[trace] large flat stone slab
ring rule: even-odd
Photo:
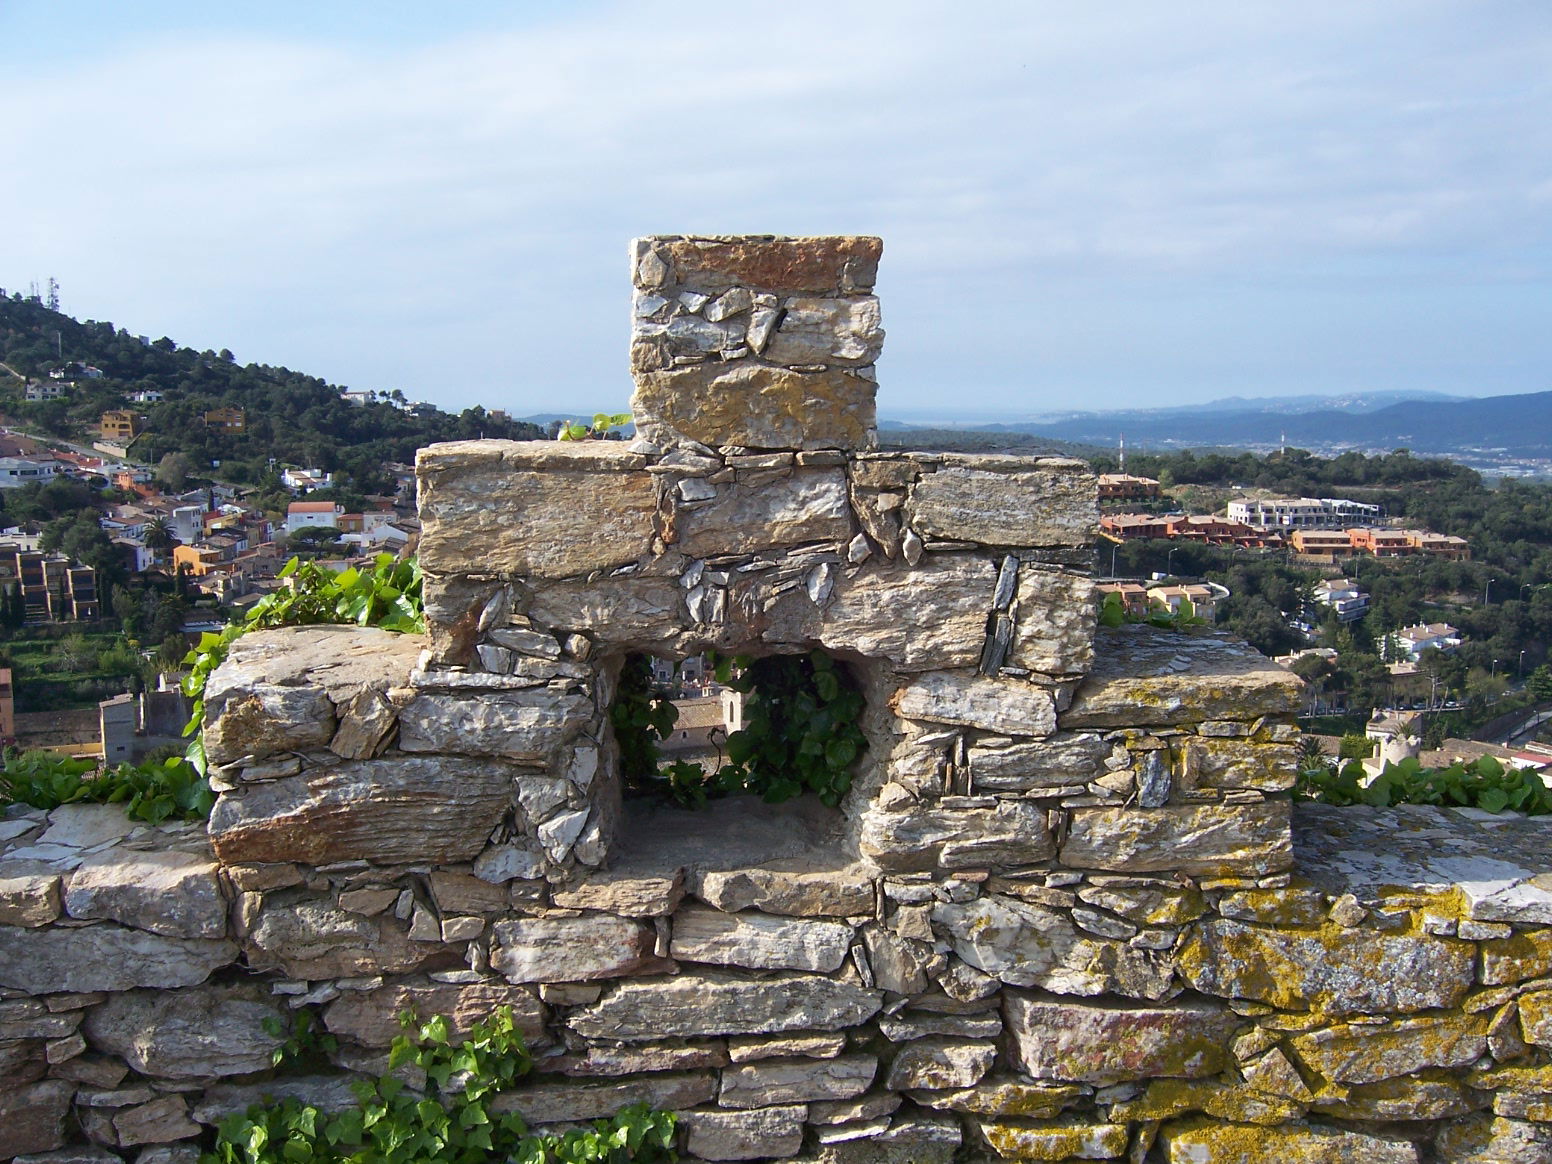
[[[270,1068],[272,1053],[283,1040],[266,1029],[266,1022],[285,1021],[285,1008],[258,986],[205,986],[173,991],[138,990],[117,994],[89,1012],[83,1028],[92,1046],[119,1055],[137,1071],[149,1076],[178,1079],[247,1074]]]
[[[796,1030],[835,1030],[857,1025],[876,1014],[882,1003],[881,992],[815,974],[779,973],[758,977],[715,971],[625,982],[594,1004],[572,1014],[568,1024],[582,1036],[630,1041],[729,1034],[757,1034]]]
[[[237,948],[231,941],[169,937],[105,922],[80,928],[54,929],[0,928],[0,984],[34,994],[62,992],[120,991],[138,987],[174,988],[202,983],[215,969],[236,962]]]
[[[1205,876],[1266,875],[1288,870],[1293,864],[1289,801],[1273,800],[1256,803],[1215,805],[1172,805],[1154,809],[1126,808],[1078,808],[1071,811],[1068,835],[1060,849],[1060,861],[1067,866],[1119,872],[1180,872]]]
[[[1133,1007],[1068,1000],[1045,999],[1019,991],[1007,991],[1004,1004],[1014,1059],[1021,1071],[1038,1080],[1108,1084],[1162,1077],[1200,1078],[1218,1073],[1225,1064],[1230,1036],[1241,1020],[1224,1007],[1205,1003],[1179,1003],[1164,1007]]]
[[[906,506],[907,523],[920,534],[955,541],[969,541],[1010,548],[1089,545],[1098,521],[1097,487],[1093,475],[1082,461],[1052,458],[1030,459],[1024,467],[1010,468],[1006,458],[953,455],[936,472],[924,473],[911,489]]]
[[[366,1046],[387,1047],[404,1031],[398,1017],[408,1009],[422,1022],[436,1016],[446,1017],[454,1036],[466,1035],[475,1024],[487,1020],[499,1007],[511,1008],[515,1025],[530,1046],[545,1042],[545,1009],[530,989],[498,982],[485,982],[466,984],[415,983],[389,984],[370,991],[347,991],[324,1009],[324,1023],[330,1032]]]
[[[205,856],[177,851],[143,851],[115,848],[87,860],[73,872],[65,900],[66,913],[77,919],[106,919],[167,936],[187,938],[221,938],[227,930],[227,905],[218,879],[216,863]]]

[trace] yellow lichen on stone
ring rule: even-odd
[[[1058,1121],[1048,1122],[979,1120],[979,1130],[987,1145],[1002,1158],[1014,1160],[1058,1162],[1073,1159],[1114,1159],[1126,1153],[1129,1129],[1123,1124],[1082,1121]]]
[[[1244,1086],[1208,1080],[1161,1079],[1152,1081],[1141,1098],[1112,1105],[1110,1116],[1113,1121],[1127,1123],[1165,1120],[1192,1112],[1203,1112],[1214,1117],[1235,1122],[1272,1126],[1297,1119],[1305,1113],[1305,1105],[1280,1097],[1254,1091]]]
[[[1516,983],[1552,973],[1552,928],[1517,933],[1506,938],[1484,940],[1480,943],[1481,957],[1481,981],[1487,985],[1502,985]]]

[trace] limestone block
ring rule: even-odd
[[[127,1147],[136,1145],[169,1143],[199,1135],[203,1129],[189,1118],[187,1103],[181,1095],[167,1095],[147,1103],[125,1108],[115,1113],[112,1121],[119,1145]]]
[[[655,531],[656,491],[642,457],[614,441],[552,442],[465,441],[431,445],[417,453],[417,474],[422,530],[418,553],[422,568],[434,573],[484,572],[542,578],[565,578],[622,565],[648,556]]]
[[[907,525],[923,536],[1006,547],[1083,546],[1090,544],[1099,518],[1095,478],[1081,462],[1051,459],[1037,460],[1032,468],[1010,469],[1004,459],[957,455],[935,472],[922,474],[911,489],[905,508]]]
[[[739,360],[636,373],[631,405],[639,436],[667,445],[678,435],[712,447],[736,445],[754,449],[858,449],[872,446],[876,424],[876,383],[852,369],[830,368],[821,372],[800,372]]]
[[[516,1112],[529,1124],[567,1123],[611,1117],[626,1105],[644,1103],[658,1111],[680,1111],[711,1101],[717,1090],[717,1072],[705,1070],[689,1072],[663,1072],[622,1079],[523,1082],[516,1088],[493,1096],[488,1105],[491,1114]]]
[[[1051,1000],[1012,990],[1005,992],[1005,1009],[1014,1062],[1022,1072],[1038,1080],[1108,1084],[1162,1077],[1198,1078],[1217,1074],[1225,1067],[1227,1044],[1240,1019],[1225,1008],[1209,1003],[1176,1002],[1164,1007],[1136,1007],[1094,1002]]]
[[[252,683],[239,691],[233,690],[217,703],[207,699],[204,738],[206,757],[213,764],[228,764],[245,756],[262,757],[288,751],[302,751],[327,745],[337,729],[332,705],[321,688]]]
[[[735,481],[718,488],[716,500],[703,507],[682,511],[677,516],[678,549],[696,558],[718,554],[747,553],[810,542],[843,542],[849,540],[853,532],[844,472],[838,468],[796,469],[792,475],[754,488]]]
[[[204,1088],[189,1116],[197,1123],[213,1127],[231,1115],[244,1113],[254,1104],[272,1106],[290,1098],[325,1112],[333,1113],[357,1107],[359,1101],[350,1088],[357,1080],[349,1076],[323,1075],[270,1078],[257,1083],[218,1083]]]
[[[942,1090],[974,1087],[989,1071],[996,1057],[996,1044],[968,1039],[937,1036],[922,1039],[902,1045],[891,1062],[885,1080],[885,1086],[892,1090]]]
[[[1552,1049],[1552,991],[1538,991],[1523,995],[1519,1000],[1519,1012],[1525,1042]]]
[[[1077,889],[1077,896],[1084,902],[1110,911],[1140,926],[1177,926],[1194,920],[1207,913],[1207,904],[1202,894],[1194,889],[1150,886],[1120,887],[1085,884]]]
[[[617,1076],[637,1073],[724,1067],[730,1062],[728,1047],[719,1039],[689,1043],[674,1041],[627,1044],[605,1043],[588,1045],[582,1052],[546,1058],[536,1068],[546,1073],[580,1076]]]
[[[58,806],[48,813],[48,828],[37,839],[34,846],[90,848],[124,837],[137,826],[126,816],[122,805],[106,804],[73,803]]]
[[[515,1025],[530,1046],[545,1043],[545,1009],[531,990],[498,982],[480,982],[464,984],[414,983],[389,984],[370,991],[347,991],[328,1004],[322,1015],[329,1032],[368,1047],[385,1047],[404,1032],[398,1020],[403,1011],[411,1010],[422,1022],[438,1015],[445,1017],[455,1038],[466,1035],[476,1023],[486,1020],[497,1008],[510,1007]]]
[[[1403,1077],[1370,1084],[1334,1089],[1316,1098],[1310,1106],[1317,1114],[1348,1120],[1383,1121],[1387,1120],[1442,1121],[1469,1114],[1489,1106],[1492,1100],[1488,1093],[1477,1091],[1454,1079]]]
[[[780,859],[762,867],[725,870],[709,869],[692,871],[691,880],[693,895],[715,908],[730,913],[752,909],[768,914],[799,916],[859,917],[874,911],[873,874],[863,865],[817,867],[813,862],[800,859]]]
[[[632,243],[634,285],[647,290],[682,285],[710,294],[741,286],[752,291],[787,294],[865,291],[872,288],[883,243],[879,238],[866,236],[662,236],[641,237]]]
[[[830,972],[839,968],[849,951],[854,930],[844,923],[779,917],[756,913],[725,913],[720,910],[692,905],[679,910],[673,917],[670,956],[687,961],[756,969],[785,969]]]
[[[1316,1164],[1417,1164],[1420,1159],[1415,1145],[1405,1140],[1314,1124],[1296,1123],[1265,1127],[1193,1119],[1164,1125],[1159,1141],[1166,1164],[1200,1164],[1203,1160],[1218,1164],[1263,1164],[1271,1160]]]
[[[945,808],[929,802],[911,802],[892,812],[873,804],[862,818],[859,839],[860,851],[887,872],[927,871],[941,865],[951,868],[1024,865],[1047,860],[1055,854],[1056,846],[1049,830],[1046,810],[1026,801],[999,800],[990,808]],[[956,846],[952,860],[945,857],[945,847]]]
[[[363,761],[343,761],[333,767],[243,788],[239,793],[220,796],[208,823],[212,846],[223,863],[298,862],[315,865],[347,860],[369,860],[380,864],[449,863],[469,860],[478,854],[513,799],[515,771],[505,765],[450,756],[395,756]]]
[[[1442,1129],[1435,1142],[1435,1159],[1453,1164],[1543,1164],[1552,1157],[1552,1128],[1545,1123],[1534,1123],[1511,1118],[1478,1115],[1456,1121]]]
[[[838,1101],[851,1099],[864,1093],[872,1083],[878,1067],[877,1057],[867,1054],[853,1054],[818,1060],[808,1058],[770,1059],[723,1069],[718,1103],[723,1108],[746,1109],[816,1101]]]
[[[1461,885],[1470,919],[1478,921],[1515,923],[1521,925],[1552,925],[1552,872],[1541,872],[1529,877],[1514,877],[1501,880],[1463,880]]]
[[[1539,929],[1534,931],[1516,933],[1506,938],[1483,941],[1480,945],[1482,956],[1482,982],[1486,985],[1504,985],[1552,974],[1552,929]]]
[[[1064,913],[1036,904],[1002,896],[984,895],[966,903],[939,902],[933,906],[933,923],[946,934],[956,954],[971,966],[1010,985],[1040,987],[1057,993],[1090,996],[1111,992],[1130,997],[1157,999],[1169,993],[1172,975],[1170,962],[1159,954],[1084,935]]]
[[[681,1113],[678,1124],[685,1132],[685,1150],[694,1158],[707,1161],[762,1160],[793,1156],[802,1148],[805,1110],[802,1104],[743,1111],[693,1111]]]
[[[71,929],[46,929],[0,928],[0,985],[38,994],[66,991],[119,991],[141,986],[172,988],[202,983],[213,970],[235,962],[238,950],[230,941],[174,938],[106,923]]]
[[[1124,872],[1180,872],[1208,876],[1265,875],[1288,870],[1293,864],[1290,805],[1285,799],[1248,804],[1176,805],[1154,809],[1124,808],[1078,808],[1071,811],[1068,835],[1060,850],[1060,861],[1066,866]]]
[[[1050,568],[1025,564],[1018,573],[1017,612],[1011,650],[1006,664],[1049,675],[1085,675],[1093,665],[1096,607],[1092,580],[1086,577]]]
[[[784,300],[779,321],[761,355],[771,363],[787,365],[823,364],[845,366],[873,365],[881,352],[884,338],[879,300],[875,295],[836,297],[799,296]]]
[[[1295,714],[1303,704],[1303,681],[1232,635],[1203,629],[1177,631],[1140,625],[1100,630],[1096,635],[1094,667],[1061,717],[1064,728],[1167,726],[1211,720],[1251,721],[1262,715],[1283,716]]]
[[[908,1009],[895,1015],[883,1015],[878,1020],[880,1032],[892,1042],[907,1042],[936,1035],[955,1036],[978,1039],[994,1039],[1002,1035],[1003,1023],[1000,1014],[995,1010],[962,1014],[945,1014],[926,1010]]]
[[[1090,1159],[1119,1159],[1126,1151],[1129,1136],[1127,1125],[1080,1120],[1031,1121],[1027,1120],[1002,1120],[982,1118],[973,1122],[984,1142],[1000,1157],[1024,1161],[1060,1161]]]
[[[70,1102],[75,1089],[67,1081],[50,1079],[13,1088],[0,1088],[0,1158],[8,1158],[25,1153],[46,1152],[63,1146],[66,1136],[65,1121],[70,1109]]]
[[[255,969],[282,968],[291,978],[312,980],[410,972],[441,952],[440,944],[410,941],[405,923],[390,914],[367,918],[338,908],[330,901],[292,892],[266,896],[263,906],[244,943],[249,963]]]
[[[519,761],[540,761],[579,732],[593,713],[592,701],[583,695],[539,690],[480,694],[474,697],[431,693],[419,694],[400,712],[400,747],[404,751],[496,756]]]
[[[1103,763],[1111,748],[1098,734],[1083,732],[1059,732],[1044,740],[1020,742],[1008,741],[1002,746],[971,746],[968,754],[973,792],[1023,791],[1028,789],[1070,785],[1085,785],[1104,772]]]
[[[494,944],[491,954],[491,967],[513,983],[583,981],[639,973],[654,961],[655,930],[639,922],[603,914],[591,914],[573,918],[520,918],[497,922],[492,928]]]
[[[226,935],[226,906],[217,875],[217,864],[205,857],[178,851],[139,851],[116,848],[87,859],[72,875],[64,906],[71,917],[83,919],[105,919],[168,936],[190,938],[218,938]]]
[[[547,583],[536,589],[529,607],[530,616],[538,623],[564,631],[585,631],[593,636],[602,645],[628,645],[635,649],[657,645],[671,645],[684,628],[683,591],[676,578],[635,575],[607,577],[590,582],[573,580]]]
[[[1471,943],[1419,933],[1387,933],[1328,924],[1317,930],[1279,930],[1228,920],[1208,920],[1193,928],[1178,955],[1179,972],[1193,988],[1213,996],[1258,1000],[1286,1010],[1308,1008],[1334,1015],[1361,1013],[1404,1013],[1457,1006],[1474,979],[1474,948]]]
[[[847,1039],[845,1034],[838,1032],[793,1032],[795,1033],[764,1036],[738,1036],[727,1039],[727,1051],[730,1062],[743,1064],[760,1060],[798,1057],[807,1059],[834,1058],[846,1049]]]
[[[1036,1083],[1007,1078],[987,1077],[972,1088],[914,1092],[910,1098],[920,1105],[945,1110],[984,1115],[1015,1117],[1030,1119],[1051,1119],[1081,1097],[1084,1088],[1070,1084]]]
[[[1191,737],[1182,742],[1180,759],[1181,778],[1186,788],[1251,789],[1267,792],[1282,792],[1294,787],[1298,772],[1297,748],[1291,744],[1261,743],[1229,738]]]
[[[1054,698],[1048,689],[1021,680],[987,678],[958,672],[934,672],[919,677],[899,689],[891,701],[891,706],[902,718],[967,726],[1000,733],[1043,737],[1051,735],[1056,729],[1056,711]]]
[[[52,872],[7,872],[0,876],[0,925],[27,927],[35,927],[47,925],[59,917],[62,907],[59,874]]]
[[[551,894],[552,905],[563,908],[596,910],[631,917],[656,917],[672,914],[685,894],[684,869],[676,869],[667,874],[638,874],[626,871],[594,872],[569,885],[555,887]]]
[[[1291,1043],[1301,1059],[1318,1074],[1337,1082],[1363,1084],[1405,1075],[1430,1067],[1459,1067],[1473,1062],[1485,1052],[1489,1016],[1457,1014],[1397,1021],[1383,1026],[1341,1024],[1294,1037]]]
[[[183,1079],[246,1074],[270,1068],[272,1053],[283,1040],[265,1029],[266,1022],[284,1018],[284,1008],[258,986],[209,986],[174,990],[135,990],[113,995],[88,1013],[83,1029],[93,1047],[121,1056],[134,1070],[153,1077]]]
[[[883,1002],[880,992],[815,974],[780,972],[757,977],[716,971],[682,973],[667,979],[622,982],[597,1003],[571,1014],[567,1025],[584,1037],[630,1041],[731,1034],[759,1034],[798,1030],[835,1030],[858,1025],[876,1013]]]

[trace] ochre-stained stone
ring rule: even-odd
[[[1372,1121],[1409,1120],[1443,1121],[1488,1108],[1494,1099],[1492,1093],[1475,1090],[1455,1079],[1407,1077],[1347,1088],[1338,1096],[1321,1095],[1310,1105],[1317,1114],[1343,1119]]]
[[[330,1032],[366,1046],[385,1047],[404,1032],[398,1017],[408,1009],[422,1022],[438,1015],[445,1017],[454,1036],[465,1036],[475,1024],[487,1020],[497,1008],[510,1007],[515,1025],[530,1046],[546,1042],[544,1008],[530,990],[496,981],[470,984],[389,984],[370,991],[346,991],[323,1011],[324,1024]]]
[[[963,456],[931,473],[922,475],[912,488],[906,506],[906,522],[921,535],[1002,547],[1076,546],[1089,544],[1098,520],[1097,492],[1093,476],[1081,462],[1043,459],[1030,468],[1009,469],[998,459]]]
[[[1552,928],[1518,932],[1508,937],[1480,942],[1483,984],[1492,986],[1510,984],[1552,974]]]
[[[648,555],[656,531],[657,491],[640,455],[630,453],[623,443],[609,441],[551,442],[470,441],[431,445],[417,454],[421,532],[418,553],[422,568],[437,573],[478,572],[526,575],[538,578],[565,578],[625,564]]]
[[[1093,583],[1089,578],[1046,567],[1025,564],[1019,572],[1017,599],[1019,611],[1010,654],[1005,664],[1049,675],[1084,674],[1092,668],[1096,611]]]
[[[1302,1164],[1418,1164],[1419,1154],[1409,1141],[1313,1124],[1295,1123],[1264,1127],[1233,1123],[1219,1123],[1197,1118],[1163,1126],[1159,1141],[1167,1164],[1267,1164],[1268,1160]]]
[[[1241,1020],[1219,1005],[1180,1002],[1166,1007],[1125,1007],[1109,1004],[1044,999],[1011,989],[1005,993],[1005,1008],[1014,1059],[1021,1070],[1036,1079],[1105,1084],[1162,1077],[1196,1078],[1215,1074],[1223,1069],[1229,1037]]]
[[[1214,1117],[1242,1124],[1277,1125],[1298,1119],[1308,1110],[1305,1104],[1251,1090],[1234,1084],[1202,1079],[1158,1079],[1150,1082],[1143,1097],[1114,1104],[1110,1110],[1110,1119],[1124,1123],[1156,1122],[1195,1112],[1203,1112]]]
[[[1062,714],[1063,728],[1167,726],[1213,720],[1251,721],[1262,715],[1292,715],[1304,705],[1304,682],[1239,639],[1222,632],[1203,629],[1169,630],[1142,625],[1100,630],[1096,635],[1094,668],[1075,693],[1071,707]]]
[[[1178,971],[1195,989],[1218,997],[1251,999],[1289,1010],[1310,1009],[1332,1015],[1359,1013],[1403,1013],[1455,1007],[1470,988],[1475,973],[1472,943],[1422,934],[1394,934],[1328,924],[1318,929],[1281,930],[1217,919],[1194,926],[1178,955]]]
[[[1552,991],[1538,991],[1522,995],[1519,1000],[1519,1013],[1525,1042],[1552,1049]]]
[[[1018,1080],[989,1077],[970,1088],[911,1092],[910,1098],[919,1105],[938,1109],[983,1115],[1035,1119],[1052,1119],[1083,1095],[1084,1089],[1077,1085],[1048,1083],[1031,1083]]]
[[[882,250],[882,239],[870,236],[825,236],[795,237],[763,236],[654,236],[633,240],[632,253],[636,258],[637,285],[651,290],[665,284],[640,282],[641,258],[650,250],[666,267],[666,285],[680,284],[708,293],[736,286],[764,292],[788,294],[864,291],[872,288]]]
[[[0,877],[0,925],[27,927],[37,927],[47,925],[59,917],[62,910],[59,874],[51,871],[9,873]]]
[[[1120,808],[1077,808],[1071,812],[1068,835],[1059,852],[1062,865],[1120,872],[1178,872],[1209,876],[1260,876],[1288,870],[1293,864],[1290,805],[1286,799],[1231,805],[1171,805],[1156,809]]]
[[[1032,1121],[981,1118],[973,1121],[983,1140],[1001,1158],[1025,1161],[1060,1161],[1120,1158],[1126,1151],[1129,1133],[1126,1125],[1082,1120]]]
[[[224,863],[300,862],[315,865],[347,860],[369,860],[380,864],[453,863],[476,857],[512,800],[514,771],[501,764],[449,756],[425,757],[394,756],[365,761],[349,761],[303,775],[246,786],[240,793],[221,796],[211,814],[209,829],[214,851]]]
[[[671,645],[688,624],[683,595],[678,579],[633,574],[619,577],[605,577],[592,582],[576,580],[553,582],[538,589],[530,604],[529,613],[536,623],[563,632],[587,631],[602,645],[628,645],[634,649],[657,645]]]
[[[1402,1020],[1382,1026],[1343,1024],[1293,1037],[1292,1044],[1299,1057],[1308,1067],[1327,1079],[1343,1083],[1368,1083],[1410,1074],[1427,1067],[1456,1067],[1472,1063],[1485,1052],[1489,1014],[1473,1015],[1455,1014]]]
[[[1183,741],[1177,761],[1183,786],[1190,788],[1251,789],[1266,792],[1285,792],[1296,782],[1298,770],[1297,748],[1290,744],[1261,743],[1230,738],[1191,737]]]
[[[677,434],[710,446],[737,445],[754,449],[858,449],[872,446],[876,424],[876,383],[852,371],[836,368],[820,372],[798,372],[742,360],[638,373],[630,406],[640,435],[665,442]]]

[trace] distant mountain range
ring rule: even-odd
[[[1027,433],[1052,439],[1114,448],[1123,434],[1129,449],[1204,446],[1269,448],[1284,442],[1311,450],[1408,448],[1420,454],[1446,455],[1491,452],[1499,456],[1538,459],[1552,457],[1552,391],[1548,392],[1465,399],[1432,392],[1383,392],[1331,397],[1309,396],[1254,400],[1231,398],[1194,406],[1103,412],[1078,412],[972,426],[977,430]],[[889,428],[918,426],[889,424]]]

